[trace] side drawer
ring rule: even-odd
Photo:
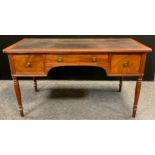
[[[111,69],[110,73],[113,74],[138,74],[140,71],[140,65],[141,59],[141,55],[136,54],[138,55],[133,54],[135,55],[125,55],[121,54],[123,55],[117,54],[119,55],[112,55],[111,60]]]
[[[25,75],[29,74],[33,74],[35,75],[44,73],[44,56],[42,55],[35,55],[31,54],[27,55],[23,54],[25,55],[14,55],[13,57],[14,63],[15,73],[18,74],[23,74]]]

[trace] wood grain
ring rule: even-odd
[[[43,73],[44,71],[44,56],[42,55],[36,55],[32,54],[34,55],[15,55],[13,56],[14,60],[15,72],[17,74],[32,74],[32,73],[36,75],[39,74]]]
[[[117,55],[112,55],[111,64],[111,69],[110,73],[113,74],[134,74],[139,73],[140,67],[141,55],[125,55],[119,54]]]

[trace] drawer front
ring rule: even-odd
[[[140,67],[141,55],[112,55],[111,60],[111,74],[138,74],[140,69]]]
[[[107,64],[108,62],[108,55],[106,54],[104,55],[47,55],[46,58],[46,63],[75,63],[73,64],[80,63],[103,63]]]
[[[14,60],[15,73],[18,74],[40,74],[44,72],[44,56],[42,55],[15,55],[13,56]]]

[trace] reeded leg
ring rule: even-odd
[[[138,77],[137,79],[135,91],[135,96],[134,101],[133,110],[132,117],[135,118],[137,109],[138,102],[140,94],[141,86],[142,81],[142,77]]]
[[[34,82],[34,86],[36,93],[38,90],[37,85],[37,81],[35,77],[33,77]]]
[[[21,95],[19,83],[17,77],[13,77],[14,85],[14,87],[15,91],[18,104],[18,106],[21,117],[24,117],[24,115],[22,103]]]
[[[122,90],[123,78],[124,77],[120,77],[119,82],[119,92],[123,91]]]

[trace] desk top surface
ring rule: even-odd
[[[140,43],[133,39],[129,38],[121,38],[101,39],[53,39],[45,38],[47,39],[41,38],[25,38],[10,46],[4,49],[3,51],[7,53],[50,53],[69,52],[73,53],[78,52],[150,52],[151,50],[152,49]]]

